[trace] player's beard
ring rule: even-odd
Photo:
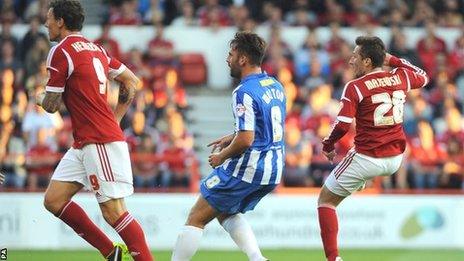
[[[355,78],[358,78],[363,76],[367,73],[366,72],[360,69],[356,70],[357,69],[353,68],[354,70]]]
[[[232,63],[230,66],[230,75],[231,77],[239,79],[241,76],[241,72],[239,68],[237,67],[239,66],[234,66]]]
[[[58,42],[60,41],[59,36],[59,34],[57,34],[53,35],[53,33],[49,31],[49,38],[50,42]]]

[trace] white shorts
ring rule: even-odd
[[[126,142],[119,141],[103,144],[87,144],[81,149],[70,148],[66,153],[59,163],[51,179],[59,181],[76,182],[83,184],[86,189],[95,193],[98,202],[102,203],[114,198],[123,198],[133,194],[133,179],[128,146]]]
[[[324,184],[330,191],[340,196],[345,197],[350,195],[362,187],[366,181],[374,178],[378,176],[386,176],[394,174],[400,167],[403,158],[403,154],[395,156],[382,158],[376,158],[361,154],[352,149],[330,174]]]

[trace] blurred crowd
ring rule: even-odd
[[[106,20],[115,25],[131,25],[152,24],[202,26],[235,26],[241,29],[250,27],[256,24],[265,24],[299,26],[327,26],[334,22],[342,26],[350,26],[363,28],[367,26],[405,26],[422,27],[430,20],[434,20],[439,26],[454,27],[463,25],[464,4],[463,0],[315,0],[175,0],[91,0],[102,5],[98,14],[100,21]],[[38,16],[44,21],[47,11],[49,0],[1,0],[0,5],[0,12],[2,19],[7,19],[11,21],[27,23],[33,16]]]
[[[132,106],[121,122],[131,153],[134,178],[134,183],[137,188],[172,189],[188,190],[198,182],[198,164],[193,151],[193,135],[187,131],[185,124],[185,112],[188,108],[186,93],[179,76],[178,60],[174,55],[174,45],[170,42],[163,39],[163,26],[158,26],[156,35],[149,43],[146,50],[133,49],[124,54],[119,47],[119,43],[109,36],[109,24],[105,23],[102,27],[100,38],[94,40],[105,47],[111,55],[119,59],[142,79]],[[51,45],[46,35],[40,30],[41,18],[33,15],[29,22],[29,29],[22,39],[17,39],[11,32],[11,20],[3,20],[0,38],[0,86],[1,90],[0,101],[0,148],[1,172],[6,174],[5,187],[35,189],[45,188],[55,167],[62,156],[72,144],[72,133],[70,117],[64,106],[55,114],[46,113],[43,109],[35,105],[35,95],[43,91],[48,79],[46,60]],[[113,81],[108,88],[108,103],[113,107],[117,104],[119,85]]]
[[[102,34],[96,41],[103,46],[115,57],[121,60],[143,80],[134,103],[122,123],[132,153],[135,186],[151,188],[190,187],[197,162],[193,149],[193,135],[185,128],[185,111],[189,108],[184,87],[179,77],[179,61],[174,44],[163,37],[164,26],[204,26],[216,28],[232,26],[240,30],[254,30],[257,25],[269,27],[271,31],[263,69],[279,78],[287,91],[288,103],[286,165],[283,184],[289,187],[304,187],[321,186],[333,167],[322,155],[320,141],[329,133],[339,108],[338,100],[345,84],[355,76],[347,64],[354,46],[340,35],[341,27],[355,27],[369,34],[376,25],[391,28],[392,38],[386,43],[388,51],[394,55],[407,59],[427,72],[433,79],[425,89],[410,92],[404,111],[404,127],[408,141],[405,163],[396,175],[377,181],[376,185],[385,188],[411,188],[424,189],[447,188],[464,189],[464,122],[462,118],[464,94],[464,0],[417,0],[413,1],[395,0],[308,1],[304,0],[285,1],[243,0],[102,0]],[[38,30],[46,15],[48,0],[2,0],[0,6],[2,28],[0,39],[1,54],[0,157],[2,161],[2,171],[8,174],[7,186],[35,188],[45,185],[59,157],[71,145],[70,121],[66,111],[51,115],[34,105],[34,94],[43,90],[47,77],[45,62],[50,45],[45,35]],[[133,49],[122,53],[117,41],[111,38],[109,33],[112,25],[137,25],[152,24],[157,32],[145,50]],[[281,36],[284,26],[302,26],[307,28],[307,35],[299,50],[292,50]],[[462,33],[450,47],[437,34],[437,27],[449,27],[462,28]],[[425,35],[412,48],[406,44],[405,26],[424,28]],[[338,143],[338,162],[353,144],[354,128]],[[13,23],[29,23],[29,30],[23,39],[16,39],[10,32]],[[321,43],[315,29],[319,26],[326,26],[332,31],[328,43]],[[109,88],[109,102],[113,107],[117,100],[117,85]]]

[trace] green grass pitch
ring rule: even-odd
[[[383,249],[373,250],[363,250],[358,249],[354,250],[341,250],[341,255],[345,261],[441,261],[464,261],[464,250],[387,250]],[[84,261],[103,260],[95,251],[50,251],[8,250],[8,260],[17,261],[64,261]],[[272,261],[324,261],[322,250],[264,250],[263,253]],[[208,251],[200,250],[191,261],[247,261],[246,256],[240,252],[234,251]],[[166,251],[157,251],[153,253],[157,261],[170,261],[170,252]]]

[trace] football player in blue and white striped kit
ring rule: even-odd
[[[265,50],[265,41],[255,33],[245,32],[238,32],[230,43],[230,49],[227,61],[232,77],[242,79],[239,85],[233,92],[232,108],[235,120],[235,132],[214,141],[208,145],[214,147],[208,161],[214,170],[208,177],[201,182],[201,195],[191,210],[186,223],[178,237],[172,256],[172,261],[185,261],[190,260],[197,250],[203,231],[204,226],[216,218],[240,248],[248,257],[252,261],[262,261],[267,260],[262,254],[259,248],[254,234],[250,226],[241,214],[254,209],[258,202],[275,188],[280,181],[284,164],[284,125],[286,114],[286,99],[283,87],[276,79],[262,72],[261,65]]]

